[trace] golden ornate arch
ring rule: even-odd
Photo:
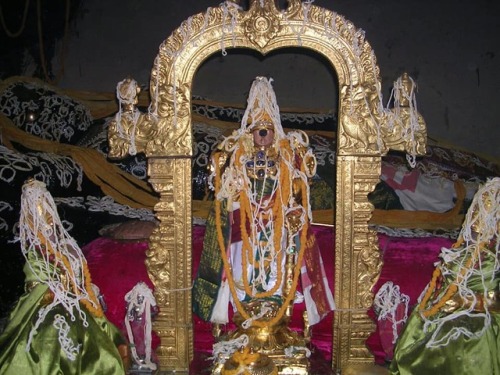
[[[277,8],[274,0],[251,0],[249,10],[242,10],[237,3],[229,1],[187,19],[161,45],[152,70],[150,86],[151,104],[148,112],[137,117],[126,111],[120,115],[121,128],[110,126],[110,156],[122,157],[131,152],[144,152],[148,158],[149,181],[161,197],[154,210],[161,224],[151,235],[147,263],[148,270],[155,287],[155,294],[160,311],[153,327],[162,339],[157,352],[162,370],[187,371],[193,356],[193,333],[191,307],[192,262],[191,163],[192,150],[191,107],[191,89],[194,75],[200,65],[215,52],[229,53],[231,48],[246,48],[258,51],[263,55],[275,50],[288,47],[300,47],[312,50],[324,56],[335,70],[339,83],[339,112],[336,189],[336,242],[332,254],[335,258],[335,300],[338,309],[335,313],[333,332],[333,368],[342,370],[373,363],[373,359],[364,342],[375,326],[366,313],[373,301],[372,287],[379,276],[381,264],[376,233],[367,226],[373,209],[367,197],[379,180],[382,156],[391,148],[421,155],[425,150],[426,132],[424,120],[418,115],[417,127],[412,119],[411,107],[406,103],[393,110],[383,109],[379,70],[374,53],[363,32],[342,16],[330,10],[294,0],[283,10]]]

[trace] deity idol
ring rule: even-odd
[[[396,344],[393,360],[390,367],[390,374],[426,374],[430,373],[449,374],[500,374],[500,242],[500,178],[496,177],[488,181],[478,190],[468,211],[457,242],[449,249],[443,248],[440,255],[442,260],[437,266],[430,282],[422,295],[420,304],[414,310]]]
[[[215,193],[215,203],[207,221],[203,251],[193,291],[193,311],[207,321],[224,324],[229,321],[228,307],[230,302],[235,312],[234,321],[245,334],[249,334],[251,349],[271,351],[294,343],[293,338],[262,335],[262,329],[271,332],[288,321],[294,301],[304,298],[309,325],[317,324],[334,306],[332,294],[328,285],[319,250],[311,230],[312,213],[309,196],[309,179],[315,175],[316,159],[309,147],[308,136],[302,131],[284,132],[271,79],[257,77],[253,82],[249,95],[247,107],[242,119],[241,127],[223,140],[212,157],[211,186]],[[297,290],[300,279],[302,294]]]
[[[92,283],[86,259],[78,245],[65,229],[58,214],[55,202],[42,181],[30,180],[23,185],[20,219],[20,237],[21,249],[26,260],[24,268],[26,292],[21,297],[9,317],[8,325],[0,336],[0,373],[16,375],[21,374],[124,374],[130,362],[127,342],[119,330],[106,319],[100,301],[97,287]]]

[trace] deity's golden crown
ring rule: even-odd
[[[274,124],[270,116],[265,112],[260,116],[259,116],[258,120],[254,121],[252,117],[249,117],[247,124],[248,124],[247,129],[249,132],[253,132],[253,131],[262,129],[273,130],[274,128]]]

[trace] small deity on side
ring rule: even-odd
[[[26,292],[22,295],[10,315],[8,325],[0,336],[0,373],[9,375],[28,374],[125,374],[130,364],[130,355],[127,341],[116,326],[108,321],[104,313],[97,287],[93,284],[87,262],[79,246],[66,230],[57,212],[56,204],[43,182],[31,179],[23,185],[20,213],[20,246],[26,261],[24,268]]]
[[[414,310],[396,344],[393,360],[390,367],[390,374],[500,374],[500,241],[500,178],[496,177],[488,181],[479,188],[467,213],[458,240],[450,249],[443,248],[440,255],[442,260],[435,269],[431,280],[422,295],[420,304]]]

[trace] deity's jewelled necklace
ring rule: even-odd
[[[277,173],[277,158],[278,156],[274,149],[259,149],[254,153],[252,158],[246,161],[245,166],[247,171],[247,175],[251,178],[255,178],[261,180],[267,177],[275,177]]]

